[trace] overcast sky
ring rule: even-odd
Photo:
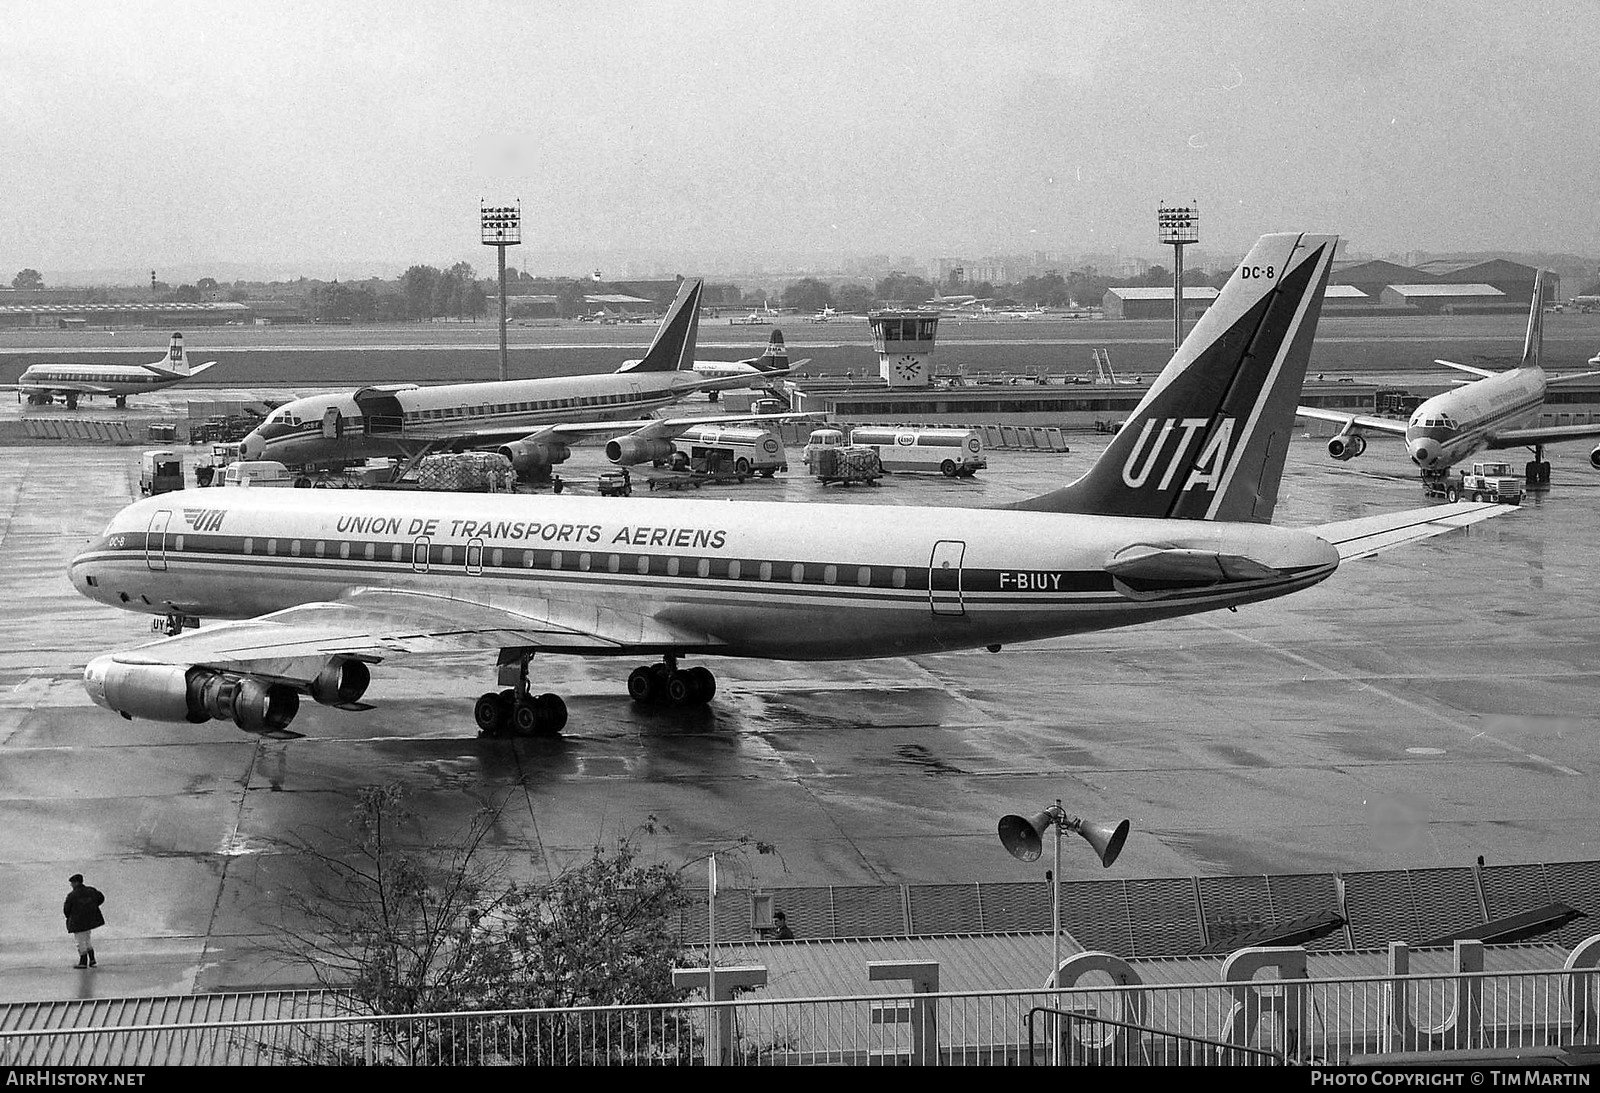
[[[50,272],[226,263],[302,266],[306,276],[394,274],[410,262],[494,264],[477,240],[478,201],[521,198],[527,239],[511,264],[572,273],[639,255],[982,255],[1039,251],[1126,251],[1154,256],[1154,209],[1161,200],[1200,202],[1203,248],[1238,252],[1265,230],[1337,231],[1362,253],[1496,249],[1600,254],[1600,7],[1591,2],[1108,3],[1008,0],[1006,4],[562,2],[223,2],[0,0],[0,284],[23,266]]]

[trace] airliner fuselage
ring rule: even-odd
[[[1463,461],[1492,443],[1497,430],[1516,428],[1537,419],[1545,394],[1545,375],[1540,367],[1521,367],[1484,378],[1429,398],[1418,406],[1408,422],[1405,438],[1412,461],[1424,469],[1446,468]]]
[[[1032,512],[670,500],[232,489],[175,492],[127,507],[71,567],[71,581],[86,596],[126,609],[213,619],[247,618],[305,603],[337,601],[359,590],[391,588],[502,608],[585,636],[569,650],[553,637],[539,646],[553,652],[688,652],[798,660],[888,656],[987,646],[1126,625],[1269,599],[1319,582],[1337,568],[1339,552],[1315,535],[1270,525],[1087,516]],[[1249,559],[1259,567],[1244,579],[1143,580],[1113,576],[1107,565],[1159,550]],[[596,650],[595,634],[611,646]]]

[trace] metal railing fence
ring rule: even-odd
[[[761,1065],[840,1064],[917,1065],[1094,1064],[1153,1065],[1256,1062],[1338,1065],[1372,1053],[1564,1047],[1600,1044],[1600,972],[1591,969],[1251,981],[1177,985],[1079,986],[1054,990],[897,994],[601,1007],[377,1016],[352,1012],[353,1001],[331,995],[309,997],[278,1018],[0,1031],[0,1065],[611,1065]],[[1030,1015],[1041,1009],[1067,1013],[1034,1029]]]

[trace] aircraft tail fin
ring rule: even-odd
[[[756,368],[761,371],[782,371],[790,368],[790,363],[782,331],[775,328],[771,333],[768,344],[761,355],[750,362]]]
[[[1097,462],[1080,479],[1053,492],[1008,506],[1026,510],[1179,519],[1270,522],[1337,240],[1337,236],[1281,233],[1265,235],[1255,244],[1207,312],[1199,320]]]
[[[1536,274],[1521,364],[1522,367],[1542,367],[1543,315],[1545,299],[1545,288],[1546,270],[1540,269]]]
[[[697,279],[683,281],[672,304],[663,318],[652,342],[644,357],[623,366],[619,371],[638,372],[692,370],[697,340],[698,318],[703,282]]]
[[[175,332],[171,335],[167,355],[163,360],[156,362],[156,366],[165,372],[186,375],[190,374],[191,368],[181,332]]]

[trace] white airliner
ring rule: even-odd
[[[746,381],[745,386],[770,386],[773,381],[808,363],[809,357],[790,363],[782,331],[775,328],[771,333],[768,343],[762,354],[735,362],[694,361],[693,369],[696,374],[708,379],[742,379]],[[720,392],[714,388],[707,392],[710,401],[717,401]]]
[[[1510,506],[1461,503],[1292,530],[1270,524],[1336,236],[1264,235],[1096,463],[1075,483],[1003,509],[975,509],[513,495],[395,494],[376,491],[191,490],[130,504],[70,563],[70,581],[82,594],[108,605],[165,616],[178,632],[194,618],[227,620],[92,660],[83,677],[92,700],[130,719],[231,722],[248,731],[286,735],[303,694],[330,705],[361,710],[374,664],[407,655],[472,649],[496,656],[501,688],[478,697],[473,719],[484,734],[559,732],[566,705],[541,687],[551,673],[532,669],[536,654],[658,657],[628,676],[633,700],[692,706],[712,699],[716,680],[705,666],[679,667],[689,655],[849,661],[1003,645],[1236,607],[1298,591],[1330,577],[1341,562],[1496,515]]]
[[[1410,457],[1425,478],[1443,476],[1451,467],[1483,449],[1531,448],[1534,456],[1525,469],[1529,487],[1549,484],[1551,467],[1544,457],[1544,445],[1559,442],[1600,438],[1600,424],[1542,426],[1527,424],[1537,421],[1544,404],[1547,385],[1592,376],[1592,372],[1548,377],[1541,367],[1545,271],[1537,273],[1520,366],[1501,372],[1441,360],[1434,362],[1482,377],[1430,398],[1418,405],[1407,422],[1303,406],[1296,411],[1299,416],[1341,424],[1342,430],[1328,442],[1329,455],[1343,462],[1361,455],[1366,449],[1365,431],[1404,436]],[[1590,464],[1600,470],[1599,445],[1589,455]]]
[[[357,462],[372,457],[398,457],[413,461],[435,451],[494,448],[510,459],[519,477],[538,478],[569,457],[571,443],[588,436],[635,432],[619,441],[619,463],[670,457],[672,436],[707,419],[640,419],[640,415],[698,392],[747,385],[746,373],[707,377],[693,369],[702,282],[684,281],[644,357],[625,362],[615,373],[431,386],[385,385],[305,397],[279,407],[242,441],[242,459],[272,460],[292,466]],[[716,419],[724,423],[755,419],[747,415]]]
[[[199,375],[217,363],[213,360],[194,366],[190,365],[181,333],[175,332],[171,337],[167,354],[163,359],[143,365],[85,364],[34,364],[27,368],[13,387],[35,405],[49,404],[56,396],[62,397],[69,409],[76,409],[80,397],[99,395],[113,398],[118,407],[125,407],[128,396],[161,390]]]

